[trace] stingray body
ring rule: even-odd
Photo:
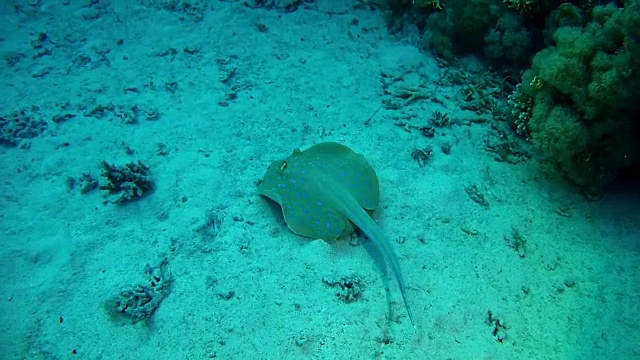
[[[282,206],[284,218],[290,229],[297,234],[316,239],[333,240],[353,232],[355,226],[366,234],[381,254],[397,280],[410,321],[414,324],[413,317],[408,304],[404,282],[397,257],[394,252],[388,239],[366,211],[375,211],[379,202],[379,183],[374,170],[362,155],[356,153],[344,145],[332,142],[328,142],[315,145],[303,151],[296,149],[287,159],[275,161],[270,165],[258,187],[259,194],[271,199]]]

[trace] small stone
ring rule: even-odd
[[[306,337],[304,337],[304,335],[299,336],[301,337],[296,338],[295,342],[297,346],[303,346],[307,341]]]

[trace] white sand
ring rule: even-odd
[[[22,142],[31,147],[0,147],[1,242],[0,359],[13,359],[569,359],[640,358],[640,228],[639,194],[609,194],[599,202],[588,202],[571,187],[545,180],[534,161],[513,165],[496,161],[484,149],[486,137],[496,135],[489,124],[454,125],[431,140],[393,125],[395,118],[416,113],[413,124],[424,124],[436,109],[462,122],[476,117],[455,100],[459,88],[435,85],[443,74],[429,54],[388,34],[382,13],[363,9],[332,15],[320,10],[350,10],[349,4],[322,3],[290,13],[247,8],[239,2],[212,2],[202,21],[157,7],[119,0],[108,6],[59,5],[60,1],[42,1],[17,15],[5,1],[0,10],[2,56],[23,53],[26,57],[12,67],[1,63],[0,115],[37,106],[44,117],[70,112],[78,116],[50,127],[42,136]],[[308,240],[290,233],[277,208],[257,195],[255,185],[271,161],[287,156],[294,149],[324,141],[338,141],[365,155],[379,175],[382,208],[375,217],[392,240],[401,262],[417,329],[410,327],[395,280],[384,274],[384,264],[364,246]],[[144,281],[144,265],[167,255],[176,282],[148,324],[124,325],[111,321],[103,304],[121,290]],[[121,164],[139,160],[150,166],[158,189],[147,197],[127,205],[103,204],[104,194],[99,189],[84,195],[67,189],[66,178],[88,172],[99,178],[99,161]],[[421,99],[398,111],[382,109],[365,128],[364,123],[381,104],[380,72],[404,76],[407,82],[417,81],[441,103]],[[88,108],[107,104],[154,107],[162,113],[160,119],[128,125],[108,116],[102,119],[82,116]],[[362,300],[348,305],[338,300],[322,278],[357,275],[366,283]],[[204,238],[196,231],[210,211],[221,220],[216,238]],[[434,157],[423,169],[408,155],[413,148],[428,145],[434,146]],[[506,242],[515,226],[527,240],[526,256],[522,259]],[[506,324],[504,343],[499,343],[486,319],[488,310]],[[38,50],[30,45],[40,31],[46,33],[51,54],[32,59]],[[470,200],[463,189],[475,184],[491,204],[487,209]],[[239,85],[237,98],[219,106],[232,85]],[[226,85],[219,78],[232,68],[238,69]],[[450,156],[438,150],[445,141],[453,145]],[[158,143],[167,144],[168,156],[157,156]],[[93,59],[82,68],[76,61],[83,56]],[[169,82],[179,83],[173,94],[164,87]],[[268,25],[268,32],[257,32],[255,23]],[[123,142],[136,152],[127,156]],[[177,53],[157,56],[173,47]],[[470,236],[461,228],[478,230]]]

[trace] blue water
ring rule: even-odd
[[[390,20],[391,12],[371,1],[269,1],[265,2],[141,0],[137,1],[15,1],[0,3],[0,44],[2,51],[0,94],[0,277],[0,359],[632,359],[640,359],[640,199],[637,184],[612,181],[590,200],[581,188],[555,172],[535,145],[521,136],[488,105],[506,103],[506,88],[515,84],[480,53],[459,55],[455,61],[438,58],[424,46],[425,28],[408,15]],[[326,141],[338,141],[364,155],[379,175],[381,208],[372,216],[391,240],[401,266],[416,326],[411,326],[392,273],[363,236],[328,243],[299,237],[288,229],[278,206],[257,195],[256,185],[272,161],[287,157],[293,150]],[[489,103],[471,93],[471,84],[488,96]],[[448,122],[431,123],[436,112],[447,115]],[[407,13],[419,15],[420,0]],[[504,156],[506,138],[513,150]]]

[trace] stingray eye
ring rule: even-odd
[[[287,166],[287,162],[285,161],[284,160],[280,168],[280,171],[284,171]]]

